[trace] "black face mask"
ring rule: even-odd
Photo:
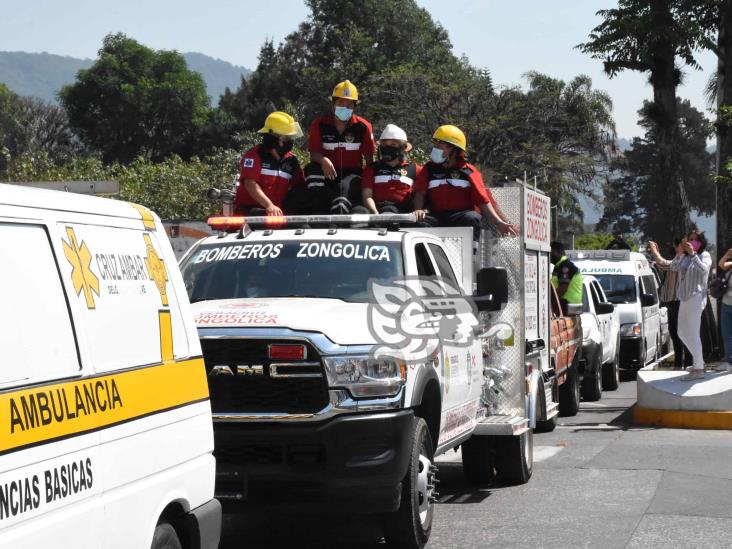
[[[399,158],[403,158],[403,147],[398,147],[386,145],[381,145],[383,146],[379,146],[379,156],[382,161],[389,162]]]
[[[286,140],[284,144],[280,146],[279,142],[280,138],[278,135],[272,134],[263,134],[262,143],[263,147],[267,149],[273,149],[277,151],[279,155],[283,155],[292,150],[294,144],[292,140]]]
[[[276,149],[280,156],[283,156],[292,150],[294,144],[292,140],[286,140],[282,146],[277,146]]]
[[[279,137],[276,135],[270,133],[268,134],[263,134],[262,140],[262,144],[264,148],[269,149],[277,149],[279,145]]]

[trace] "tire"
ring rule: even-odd
[[[518,485],[527,483],[531,477],[533,470],[533,431],[529,429],[519,436],[505,436],[495,437],[496,457],[496,469],[498,477],[504,484],[513,485]]]
[[[466,479],[469,483],[480,485],[485,485],[491,483],[495,478],[495,458],[494,437],[490,436],[480,436],[474,435],[461,445],[463,472]]]
[[[617,343],[613,361],[603,365],[602,372],[602,389],[608,391],[614,391],[618,389],[619,385],[620,372],[619,369],[619,342]]]
[[[601,361],[602,352],[600,348],[599,352],[596,351],[591,367],[586,369],[582,382],[582,398],[586,401],[597,401],[601,399],[602,393],[602,377],[601,372],[602,368]]]
[[[402,485],[401,505],[397,511],[382,515],[382,524],[387,545],[394,548],[405,549],[422,549],[429,539],[433,519],[436,476],[437,468],[434,464],[434,452],[428,426],[424,419],[415,416],[413,423],[412,447],[410,463]]]
[[[156,526],[151,546],[151,549],[182,549],[182,546],[175,530],[168,522],[161,522]]]
[[[580,394],[580,386],[578,376],[577,364],[576,358],[567,373],[567,378],[563,384],[559,387],[559,414],[564,417],[569,416],[574,416],[579,412]]]
[[[551,419],[547,420],[537,420],[534,430],[535,433],[546,433],[554,431],[557,425],[558,421],[558,416],[554,415]],[[552,393],[554,401],[556,402],[557,389],[556,382],[556,378],[552,378]],[[542,396],[540,401],[546,411],[547,404],[544,396]]]

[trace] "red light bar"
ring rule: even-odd
[[[268,355],[270,359],[287,360],[302,360],[306,358],[306,350],[304,345],[298,344],[270,344],[268,347]]]

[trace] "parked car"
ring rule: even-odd
[[[583,278],[583,309],[581,320],[583,336],[582,347],[582,359],[580,363],[580,372],[582,376],[582,397],[588,401],[595,401],[601,398],[602,390],[614,390],[618,388],[619,374],[619,353],[620,349],[619,322],[619,316],[613,304],[608,301],[601,285],[595,277],[586,274]]]

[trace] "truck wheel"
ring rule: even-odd
[[[504,484],[517,485],[528,483],[533,471],[533,431],[529,429],[519,436],[503,436],[495,437],[496,453],[496,470],[499,478]]]
[[[151,545],[151,549],[182,549],[182,547],[176,532],[174,528],[167,522],[161,522],[156,527]]]
[[[591,367],[586,370],[582,382],[582,396],[585,401],[596,401],[600,400],[602,393],[602,386],[601,371],[602,367],[601,362],[601,352],[594,355]]]
[[[434,452],[428,427],[424,419],[415,416],[413,426],[413,440],[410,464],[402,485],[401,505],[397,511],[382,515],[382,522],[385,540],[390,547],[405,549],[422,549],[430,537],[433,516],[437,467],[433,464]]]
[[[461,445],[463,472],[466,479],[472,484],[483,485],[491,483],[495,477],[494,464],[495,460],[494,441],[495,437],[474,435]]]
[[[567,378],[563,384],[559,387],[559,413],[563,416],[574,416],[579,412],[580,394],[580,390],[577,367],[574,361],[567,373]]]
[[[619,385],[619,379],[620,375],[619,368],[619,342],[617,343],[613,361],[603,365],[602,374],[602,386],[603,390],[613,391],[618,389]]]

